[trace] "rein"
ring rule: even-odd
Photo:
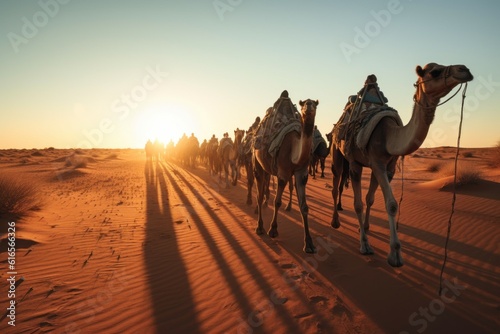
[[[460,119],[459,126],[457,142],[457,147],[454,164],[454,171],[453,192],[451,212],[449,217],[447,229],[447,233],[444,250],[444,258],[443,263],[441,269],[439,280],[439,288],[438,293],[441,297],[442,293],[442,278],[445,266],[447,259],[447,249],[451,231],[452,215],[453,217],[454,212],[456,197],[457,170],[459,152],[462,126],[463,118],[463,110],[466,94],[467,87],[467,83],[465,83],[465,87],[462,94],[462,98]]]
[[[441,297],[443,289],[443,275],[448,256],[448,247],[451,231],[452,219],[455,209],[457,176],[458,164],[458,160],[460,148],[460,143],[463,119],[463,111],[467,88],[467,82],[465,82],[465,86],[462,95],[461,109],[456,152],[454,162],[454,169],[453,192],[451,210],[447,226],[447,233],[444,248],[444,257],[439,277],[439,286],[438,293]],[[438,106],[442,105],[449,101],[458,94],[462,88],[463,83],[461,83],[456,92],[449,98],[433,107],[425,106],[417,100],[417,94],[421,84],[428,81],[437,79],[438,78],[433,78],[414,83],[414,87],[418,90],[414,97],[414,102],[425,109],[434,109]],[[445,70],[444,74],[445,84],[446,86],[446,78],[450,76],[449,71],[450,67],[448,66]],[[401,194],[400,205],[403,197],[403,184],[401,190]],[[397,226],[399,223],[399,217],[398,215]]]

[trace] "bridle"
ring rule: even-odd
[[[419,89],[421,84],[432,80],[435,80],[444,78],[445,86],[446,87],[448,87],[446,79],[451,76],[451,65],[445,67],[443,72],[437,77],[415,82],[413,86],[417,89],[417,92]],[[449,101],[459,93],[462,88],[463,83],[460,83],[460,84],[456,92],[450,97],[444,101],[440,103],[439,103],[434,107],[430,107],[422,105],[416,98],[417,94],[414,95],[414,102],[419,105],[423,108],[430,109],[432,109],[438,106],[440,106],[448,102]],[[420,94],[425,94],[422,90]]]

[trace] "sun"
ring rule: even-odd
[[[165,144],[169,143],[172,140],[175,144],[185,133],[188,137],[191,133],[196,132],[196,123],[190,113],[187,112],[178,107],[158,107],[154,108],[151,108],[139,113],[135,120],[135,135],[138,147],[143,147],[148,140],[154,141],[156,139]]]

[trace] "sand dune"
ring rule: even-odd
[[[482,172],[478,182],[458,188],[444,277],[445,295],[437,295],[453,189],[449,185],[450,176],[427,170],[430,162],[450,163],[454,155],[453,148],[421,149],[405,161],[403,188],[400,170],[393,181],[394,194],[398,200],[403,192],[399,230],[405,266],[395,269],[386,264],[389,233],[382,195],[378,190],[373,208],[369,238],[376,255],[363,257],[359,252],[358,224],[353,209],[352,189],[345,189],[340,229],[332,230],[331,172],[327,167],[326,178],[309,179],[307,191],[312,234],[319,253],[312,256],[303,252],[303,231],[295,195],[291,212],[279,212],[279,238],[255,235],[256,219],[253,206],[246,206],[246,182],[243,177],[235,187],[227,189],[218,177],[210,176],[204,167],[185,169],[173,161],[147,163],[141,150],[92,150],[75,153],[71,150],[5,150],[0,152],[1,168],[20,177],[37,179],[43,206],[21,217],[2,217],[2,225],[14,220],[16,224],[16,327],[11,327],[5,315],[0,322],[0,333],[404,333],[497,333],[499,328],[500,292],[499,273],[500,171],[487,166],[488,149],[474,149],[474,156],[467,158]],[[0,301],[2,308],[9,306],[6,231],[2,226]],[[78,166],[67,162],[70,156],[85,157],[85,164]],[[265,229],[271,220],[272,206],[264,211]],[[369,176],[367,170],[363,176],[363,188],[366,192]]]

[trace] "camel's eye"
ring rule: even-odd
[[[434,78],[436,78],[440,76],[442,71],[443,70],[437,69],[433,69],[435,70],[430,71],[431,76]]]

